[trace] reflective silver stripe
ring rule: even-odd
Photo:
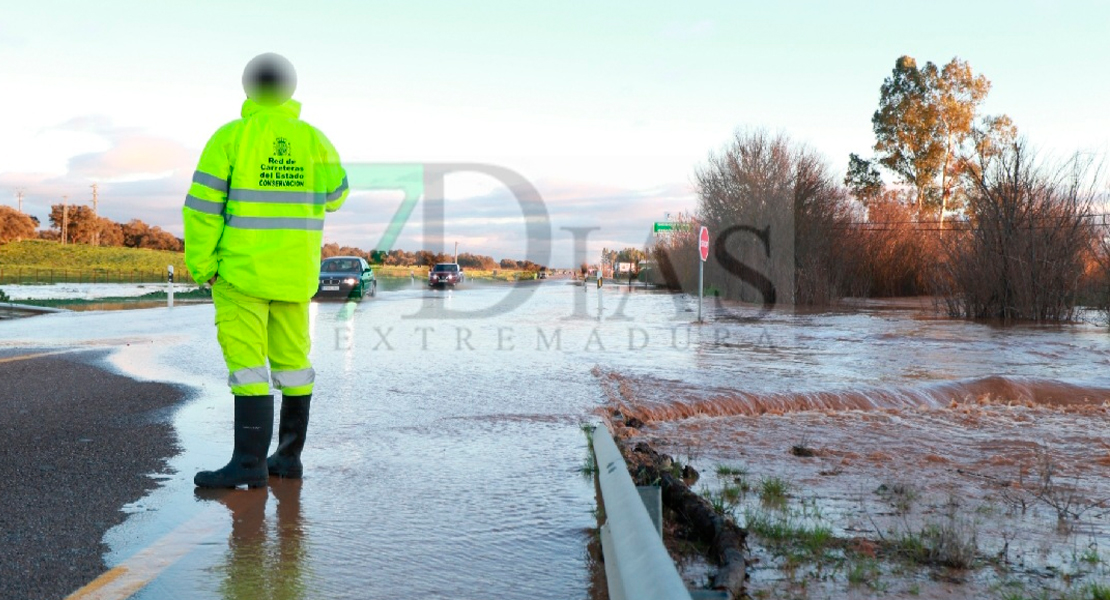
[[[187,195],[184,206],[203,213],[218,215],[223,214],[225,205],[223,203],[203,200],[191,195]]]
[[[290,371],[273,371],[272,375],[275,387],[279,389],[304,386],[314,383],[315,373],[314,369],[310,367],[309,368]]]
[[[340,185],[331,193],[327,194],[326,199],[329,202],[336,200],[348,189],[348,180],[345,175]]]
[[[322,231],[325,223],[322,219],[282,217],[265,217],[226,215],[225,222],[227,226],[242,229],[266,230],[273,229],[287,229],[313,231]]]
[[[233,386],[263,383],[269,383],[269,373],[264,365],[259,367],[247,368],[238,370],[230,373],[228,380],[228,385]]]
[[[242,188],[231,188],[229,194],[229,201],[264,203],[318,204],[323,204],[327,201],[325,193],[309,192],[292,192],[240,189]]]
[[[228,190],[228,182],[225,180],[203,172],[198,170],[194,172],[192,181],[218,191],[226,193]]]

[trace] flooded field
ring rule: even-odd
[[[861,597],[992,598],[1103,598],[1110,589],[1110,435],[1107,333],[1092,326],[1002,328],[937,319],[927,307],[879,305],[854,313],[770,316],[760,322],[713,324],[715,338],[699,352],[706,367],[682,374],[673,369],[620,369],[598,372],[608,389],[610,407],[644,424],[628,432],[700,470],[702,477],[694,486],[749,529],[753,558],[750,593],[757,598],[857,598]],[[705,577],[696,560],[687,571],[692,580]]]
[[[589,598],[595,500],[592,484],[580,474],[586,449],[580,425],[617,410],[644,423],[633,432],[703,473],[695,487],[751,527],[753,597],[1039,597],[1046,589],[1079,596],[1088,585],[1110,583],[1110,533],[1106,525],[1110,447],[1105,401],[1110,400],[1110,335],[1094,326],[1004,328],[937,319],[927,305],[867,305],[857,311],[798,315],[707,305],[708,324],[693,324],[696,306],[689,298],[607,285],[601,292],[557,280],[520,286],[472,284],[453,291],[395,282],[361,303],[313,303],[313,359],[319,372],[302,482],[249,492],[194,494],[192,475],[227,460],[232,409],[208,304],[136,311],[58,314],[0,323],[0,346],[113,347],[112,367],[131,376],[186,384],[193,398],[173,415],[182,450],[151,495],[127,508],[129,519],[108,533],[108,565],[145,565],[137,598],[216,597],[335,598]],[[932,552],[942,536],[950,556],[966,558],[968,569],[945,566]],[[693,563],[686,575],[696,581],[705,574]],[[808,535],[809,548],[783,533]]]

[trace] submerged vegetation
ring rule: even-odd
[[[861,590],[877,593],[899,592],[914,597],[940,584],[960,586],[981,574],[995,598],[1019,600],[1047,598],[1073,600],[1097,600],[1108,598],[1110,569],[1095,542],[1062,559],[1063,567],[1037,567],[1026,558],[1016,561],[1008,555],[1009,539],[1004,537],[1001,549],[982,543],[980,530],[982,519],[1020,519],[1036,505],[1056,511],[1060,504],[1069,506],[1066,519],[1074,521],[1077,514],[1095,518],[1091,503],[1083,504],[1074,488],[1062,486],[1052,478],[1055,468],[1045,449],[1029,482],[1004,487],[1012,504],[972,506],[951,495],[944,498],[926,497],[917,486],[899,481],[883,482],[869,494],[860,496],[854,518],[844,514],[829,516],[828,502],[804,486],[777,475],[760,476],[756,486],[748,486],[749,469],[722,464],[716,467],[716,485],[704,485],[701,491],[718,513],[735,519],[748,530],[754,574],[748,591],[752,598],[803,598],[845,594],[849,597]],[[1013,503],[1017,493],[1029,494],[1026,504]],[[764,580],[758,572],[772,570],[780,574]],[[864,529],[847,524],[851,522],[866,523]],[[880,525],[875,511],[885,516]]]

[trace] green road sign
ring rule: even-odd
[[[677,223],[673,222],[654,222],[654,232],[657,233],[661,232],[684,231],[690,231],[690,223],[682,222]]]

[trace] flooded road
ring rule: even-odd
[[[584,598],[587,586],[586,545],[593,523],[593,485],[579,474],[586,448],[579,425],[600,405],[601,395],[587,365],[573,352],[535,351],[535,323],[554,322],[570,312],[574,288],[558,283],[533,296],[527,305],[493,319],[446,319],[447,311],[477,310],[495,304],[510,288],[473,286],[460,290],[432,291],[417,287],[387,292],[359,304],[317,303],[312,304],[313,357],[318,373],[303,486],[279,485],[265,491],[195,496],[191,477],[197,470],[225,462],[230,448],[231,401],[215,336],[211,305],[137,311],[66,314],[5,323],[1,335],[5,345],[113,347],[112,364],[131,376],[188,384],[197,392],[173,419],[183,446],[158,490],[129,508],[130,519],[107,534],[113,566],[152,546],[171,558],[135,598],[256,597],[260,588],[272,597],[303,598],[475,597]]]
[[[600,293],[558,280],[516,287],[473,284],[458,290],[427,290],[420,286],[391,286],[359,304],[313,303],[313,358],[318,374],[302,483],[280,482],[265,490],[194,494],[194,472],[227,461],[232,408],[209,305],[135,311],[53,315],[0,323],[1,345],[114,347],[113,365],[126,375],[187,384],[196,393],[173,417],[183,447],[155,492],[129,508],[129,519],[108,533],[109,566],[149,555],[148,573],[134,598],[216,597],[333,598],[587,598],[589,577],[586,547],[595,525],[593,485],[579,474],[586,451],[580,424],[616,410],[645,422],[640,434],[700,469],[707,492],[725,485],[711,476],[719,465],[741,466],[754,482],[773,476],[790,480],[793,501],[817,499],[837,536],[863,535],[878,486],[931,477],[917,490],[919,519],[953,489],[1004,513],[1006,500],[985,482],[1033,474],[1040,446],[1051,448],[1062,476],[1082,486],[1086,499],[1110,497],[1106,483],[1110,453],[1105,404],[1110,395],[1110,336],[1095,326],[1001,328],[936,319],[916,306],[869,306],[860,311],[800,315],[712,306],[707,300],[709,324],[694,325],[696,305],[688,298],[606,285]],[[1042,524],[1023,520],[1018,526],[983,524],[983,552],[996,552],[999,539],[1030,555],[1080,543],[1017,535]],[[1091,511],[1084,513],[1084,534],[1101,551],[1110,541]],[[753,585],[780,586],[783,575],[754,569]],[[819,451],[814,458],[798,459],[789,450],[801,442]],[[842,573],[829,597],[851,597]],[[768,564],[777,564],[772,552],[758,548]]]
[[[701,329],[694,367],[683,370],[668,362],[637,366],[629,363],[597,372],[607,388],[609,408],[639,426],[625,431],[698,468],[704,476],[694,487],[751,531],[751,595],[761,598],[972,598],[1096,598],[1110,590],[1110,357],[1107,331],[1092,325],[1006,328],[938,319],[927,305],[870,303],[860,311],[817,314],[774,314],[745,323],[743,313]],[[686,573],[694,582],[705,579],[696,565]]]

